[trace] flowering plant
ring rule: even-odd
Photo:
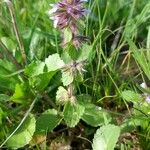
[[[85,0],[61,0],[63,1],[56,3],[58,4],[51,4],[52,9],[49,10],[48,13],[50,15],[50,19],[52,19],[54,23],[54,27],[56,28],[57,26],[62,32],[63,34],[63,30],[67,28],[70,30],[72,38],[72,42],[75,47],[79,48],[81,42],[86,40],[86,38],[82,36],[78,35],[78,25],[77,25],[82,17],[87,13],[87,11],[83,6],[83,2],[84,4]],[[64,40],[63,45],[66,45],[65,41]]]

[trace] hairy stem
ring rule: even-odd
[[[8,7],[12,21],[14,32],[16,36],[17,41],[20,49],[23,61],[24,62],[26,63],[26,57],[25,50],[24,46],[23,41],[20,35],[17,24],[15,13],[12,1],[11,0],[7,0],[5,1]]]
[[[12,54],[7,48],[1,40],[0,41],[0,47],[5,53],[9,60],[11,61],[16,65],[17,69],[21,69],[20,63],[19,65],[18,63],[15,58],[14,58]]]

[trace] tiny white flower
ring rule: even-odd
[[[49,17],[51,20],[54,20],[55,18],[56,17],[53,16]]]
[[[54,20],[54,28],[57,28],[57,25],[59,21],[58,18],[55,17]]]
[[[48,11],[49,16],[50,15],[56,12],[58,8],[58,6],[57,5],[53,5],[53,8]]]
[[[147,88],[147,86],[145,82],[144,82],[139,85],[143,88]]]

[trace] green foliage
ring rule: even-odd
[[[29,101],[31,97],[30,96],[32,95],[29,88],[28,89],[28,84],[24,83],[20,84],[16,84],[15,91],[12,97],[11,98],[12,101],[16,103],[22,103],[23,104],[29,102]],[[29,95],[26,94],[27,92],[28,94]]]
[[[84,95],[79,95],[78,98],[79,103],[86,108],[85,109],[83,116],[82,114],[82,120],[86,122],[89,126],[90,125],[94,127],[97,127],[103,125],[107,122],[108,124],[111,120],[111,115],[105,110],[100,107],[95,105],[91,103],[91,97],[88,95],[86,95],[82,94]]]
[[[62,104],[62,105],[68,102],[69,100],[69,96],[68,91],[61,86],[60,86],[57,91],[56,96],[56,103],[58,104]]]
[[[73,82],[74,78],[74,77],[73,73],[68,70],[69,71],[62,71],[62,81],[64,86],[67,86]]]
[[[46,134],[48,132],[53,131],[54,128],[61,122],[62,118],[58,113],[57,110],[53,109],[49,109],[47,110],[41,114],[41,117],[40,115],[36,122],[36,129],[35,134]]]
[[[67,28],[65,29],[64,30],[64,39],[63,40],[64,44],[66,44],[70,42],[71,42],[72,38],[72,34],[70,30]]]
[[[121,95],[122,95],[123,99],[124,99],[129,102],[137,103],[141,103],[140,102],[142,99],[141,95],[132,91],[128,90],[124,91],[123,91]]]
[[[47,59],[46,57],[45,63],[47,67],[49,73],[50,70],[51,71],[55,71],[62,68],[63,66],[64,68],[64,63],[61,59],[58,54],[52,54],[54,55],[50,55]]]
[[[51,72],[41,74],[35,77],[31,78],[29,78],[29,82],[32,87],[33,88],[38,91],[43,91],[48,85],[50,81],[55,74],[57,72],[52,71],[54,72],[51,71]]]
[[[128,42],[131,48],[131,52],[133,52],[133,55],[134,57],[137,61],[140,66],[146,75],[148,79],[149,78],[150,81],[150,63],[149,54],[149,50],[145,50],[147,51],[145,53],[144,49],[138,49],[134,43],[130,40],[128,40]]]
[[[11,137],[7,142],[7,146],[12,149],[17,149],[22,147],[29,143],[32,138],[33,135],[35,131],[35,127],[36,121],[33,115],[30,115],[23,124]]]
[[[93,60],[94,56],[93,57],[94,53],[94,52],[91,45],[84,44],[81,49],[81,51],[79,51],[79,54],[78,61],[86,61],[84,60],[91,62]]]
[[[43,73],[44,71],[45,63],[43,62],[38,61],[34,62],[34,60],[32,63],[28,65],[25,69],[25,71],[24,71],[27,76],[32,77],[37,76]]]
[[[80,120],[83,114],[85,109],[84,106],[81,105],[75,102],[69,102],[65,105],[63,115],[64,115],[64,119],[66,123],[69,127],[75,127]]]
[[[120,129],[119,127],[114,125],[109,124],[101,127],[99,127],[101,128],[97,130],[94,136],[93,143],[92,148],[93,146],[93,150],[113,150],[115,147],[117,141],[120,134]]]
[[[82,117],[82,121],[83,120],[88,124],[94,127],[96,127],[104,124],[105,122],[105,120],[106,118],[108,123],[109,121],[110,123],[111,119],[110,115],[99,107],[94,105],[90,105],[90,106],[85,105],[86,107],[85,106],[85,111]]]
[[[41,1],[39,0],[32,0],[12,1],[13,5],[8,5],[9,0],[0,2],[0,144],[0,149],[35,149],[29,143],[32,139],[36,145],[36,149],[59,149],[59,145],[63,149],[65,144],[61,141],[67,141],[67,147],[71,147],[71,149],[87,149],[100,150],[125,149],[133,149],[137,148],[150,149],[149,143],[150,135],[149,121],[150,107],[150,86],[150,54],[149,50],[150,46],[150,2],[143,0],[139,2],[135,0],[90,0],[83,4],[84,9],[81,11],[87,10],[81,18],[77,18],[70,17],[68,21],[62,17],[64,27],[60,28],[54,28],[53,24],[59,23],[56,17],[50,20],[48,14],[49,7],[56,9],[55,3],[62,0]],[[43,136],[45,141],[43,144],[40,138],[35,140],[34,137]],[[72,12],[75,6],[67,12],[67,17],[69,12],[78,14],[78,9],[74,12]],[[144,82],[147,86],[145,89],[139,86]],[[130,140],[126,140],[126,135],[131,135]],[[19,129],[17,129],[19,123],[23,123]],[[116,145],[119,135],[121,140]],[[37,99],[36,103],[32,103],[33,99]],[[77,41],[78,48],[73,44]],[[67,9],[67,6],[58,13]],[[94,135],[93,144],[90,144]],[[27,117],[25,121],[21,117]],[[49,3],[54,4],[49,6]],[[16,129],[15,133],[11,134]],[[136,140],[133,143],[132,139]]]
[[[129,38],[130,37],[134,35],[136,35],[134,34],[138,31],[137,30],[139,27],[141,25],[145,22],[149,20],[150,18],[150,13],[149,6],[150,8],[150,3],[148,2],[143,9],[140,14],[135,17],[136,18],[129,19],[126,25],[125,34],[125,36]]]

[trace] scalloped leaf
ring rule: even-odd
[[[45,133],[45,134],[50,131],[51,131],[61,122],[62,118],[63,117],[59,116],[57,110],[53,109],[49,109],[47,110],[43,113],[42,114],[37,120],[36,125],[36,132],[34,133],[38,134],[42,134]]]
[[[82,117],[83,122],[84,121],[88,124],[94,127],[101,126],[99,125],[104,125],[104,124],[107,118],[107,122],[110,122],[111,120],[111,116],[106,112],[99,107],[91,104],[91,106],[89,107],[85,107],[85,111]]]
[[[47,58],[45,59],[45,63],[48,69],[48,73],[50,71],[55,71],[59,69],[60,69],[65,65],[63,61],[60,57],[59,54],[56,53],[56,54],[51,55]]]
[[[66,103],[67,101],[68,103],[69,98],[68,91],[64,88],[61,86],[60,86],[57,91],[56,96],[56,103],[58,104],[62,104],[62,105]]]
[[[33,115],[31,114],[30,114],[23,124],[16,132],[7,142],[7,147],[13,149],[17,149],[25,146],[25,145],[29,144],[30,140],[31,140],[33,135],[35,131],[35,127],[36,121]]]
[[[120,129],[119,127],[114,125],[109,124],[104,126],[103,126],[99,128],[96,132],[94,136],[92,147],[93,147],[93,150],[114,150],[116,144],[118,140],[120,133]]]
[[[64,86],[67,86],[73,82],[74,78],[74,76],[68,71],[62,71],[62,81]]]
[[[66,123],[69,127],[75,127],[80,120],[83,114],[85,109],[84,106],[81,105],[77,103],[73,103],[69,102],[65,105],[63,115],[64,113],[64,119]]]
[[[92,127],[97,127],[101,125],[105,125],[103,124],[107,122],[108,124],[112,119],[111,120],[111,115],[108,113],[103,109],[102,108],[91,103],[92,99],[92,97],[88,95],[84,94],[80,95],[77,98],[79,103],[85,107],[85,109],[84,114],[83,114],[81,119],[89,125],[94,126]]]

